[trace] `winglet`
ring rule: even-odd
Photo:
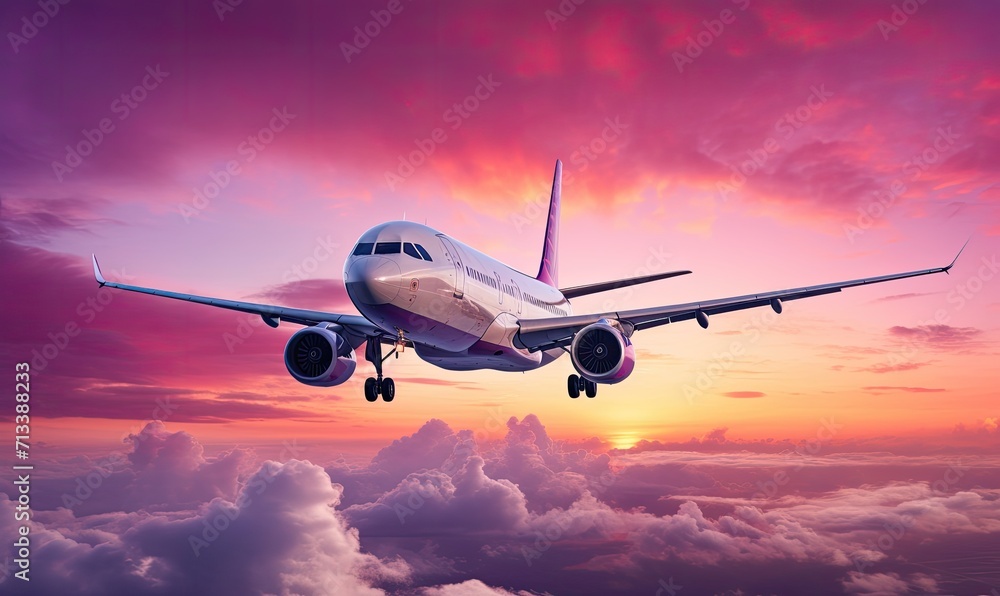
[[[943,268],[946,273],[952,268],[968,244],[971,240],[971,235],[970,237],[959,251],[957,255],[949,265]]]
[[[99,286],[103,287],[107,282],[102,274],[95,254],[92,254],[92,258],[95,278],[99,285]]]

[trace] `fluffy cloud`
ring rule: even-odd
[[[342,462],[335,462],[327,466],[326,471],[334,481],[344,485],[344,504],[349,505],[373,501],[394,487],[411,473],[441,467],[453,453],[458,440],[453,430],[442,420],[431,419],[412,435],[402,437],[379,451],[367,466],[355,466]]]
[[[61,507],[69,509],[78,515],[123,511],[128,512],[190,509],[215,498],[234,499],[239,489],[240,474],[245,474],[250,463],[250,453],[243,449],[232,449],[210,460],[206,459],[201,445],[189,432],[168,432],[163,422],[150,422],[138,433],[129,435],[125,442],[132,448],[128,454],[114,453],[95,462],[83,461],[92,465],[81,470],[77,476],[68,478],[42,478],[37,480],[36,506],[45,509]]]
[[[939,593],[937,582],[932,578],[923,574],[914,574],[909,583],[905,581],[896,573],[888,573],[866,574],[851,571],[842,583],[846,593],[853,594],[901,594],[910,593],[915,590],[927,594]]]
[[[169,516],[127,515],[76,518],[64,516],[54,518],[45,526],[36,522],[32,534],[32,565],[31,588],[46,593],[105,594],[109,593],[156,594],[191,593],[242,594],[328,594],[340,591],[356,594],[382,594],[368,584],[375,581],[397,583],[406,580],[407,569],[402,563],[384,562],[360,552],[357,531],[348,529],[334,509],[341,495],[320,467],[295,460],[282,464],[267,461],[245,484],[234,502],[218,498],[202,505],[197,512]],[[26,585],[9,577],[7,586],[17,593]],[[12,520],[13,504],[5,499],[0,506],[9,516]]]
[[[235,502],[217,499],[202,507],[195,516],[176,520],[153,519],[127,532],[123,538],[126,544],[146,556],[154,557],[170,570],[169,579],[186,592],[205,591],[228,594],[270,593],[289,594],[324,594],[337,593],[375,594],[383,593],[370,587],[370,582],[400,582],[406,579],[407,569],[403,563],[385,563],[372,556],[361,553],[357,531],[348,528],[334,508],[339,504],[341,488],[331,483],[321,467],[306,462],[292,460],[283,464],[268,461],[249,479]]]
[[[507,423],[508,431],[496,457],[491,459],[485,470],[492,476],[511,480],[524,493],[532,510],[536,512],[554,507],[567,507],[592,489],[600,489],[611,477],[610,458],[605,454],[596,455],[582,449],[564,449],[552,441],[537,417],[529,414],[520,421],[512,417]]]
[[[458,584],[426,588],[420,593],[424,596],[511,596],[528,595],[528,592],[520,591],[516,593],[498,588],[492,588],[484,584],[478,580],[469,580]]]
[[[382,449],[367,466],[329,465],[354,490],[356,503],[343,504],[347,490],[318,465],[296,460],[249,465],[250,454],[236,449],[208,459],[193,436],[153,423],[129,439],[130,451],[114,474],[81,506],[71,511],[44,499],[73,478],[45,478],[33,490],[32,556],[35,587],[48,592],[162,594],[208,591],[223,594],[324,594],[329,593],[524,594],[523,590],[586,593],[658,590],[668,567],[671,581],[697,592],[775,592],[797,577],[820,583],[817,592],[888,593],[910,590],[936,592],[946,576],[911,569],[903,562],[942,556],[959,545],[988,545],[1000,532],[1000,460],[970,453],[961,457],[903,456],[872,452],[776,452],[764,441],[759,452],[734,449],[743,442],[727,440],[724,427],[689,442],[599,454],[553,441],[535,416],[509,420],[507,436],[496,444],[478,445],[469,431],[455,431],[438,419]],[[0,499],[0,531],[14,535],[13,501]],[[608,472],[599,485],[572,481]],[[25,586],[8,577],[4,587],[18,594]]]
[[[477,455],[471,455],[453,477],[442,471],[431,471],[409,475],[396,487],[372,503],[352,506],[344,514],[367,535],[383,536],[388,535],[427,535],[470,533],[517,533],[527,523],[528,515],[524,496],[511,481],[491,479],[483,473],[484,460]]]

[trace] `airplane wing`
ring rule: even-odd
[[[692,319],[696,319],[702,327],[708,328],[708,316],[756,307],[769,306],[777,312],[781,312],[783,302],[838,292],[846,288],[939,273],[947,273],[959,258],[958,254],[948,266],[935,268],[783,290],[705,301],[657,307],[562,317],[523,320],[519,321],[519,330],[514,339],[516,345],[521,348],[536,351],[568,346],[577,332],[601,319],[620,321],[629,335],[634,331]]]
[[[370,336],[384,336],[384,342],[396,343],[396,336],[389,336],[381,329],[360,315],[341,314],[230,300],[173,292],[124,284],[108,281],[102,275],[96,256],[92,255],[95,279],[101,287],[107,287],[164,297],[212,306],[247,313],[259,315],[268,326],[277,327],[280,320],[296,324],[310,326],[323,322],[327,322],[341,324],[351,337],[351,343],[355,348]]]

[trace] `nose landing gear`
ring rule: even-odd
[[[395,384],[393,379],[388,377],[383,378],[382,371],[384,361],[394,354],[398,357],[397,349],[399,349],[402,343],[397,344],[390,353],[382,357],[382,349],[381,338],[372,336],[366,341],[365,358],[374,364],[377,376],[374,378],[370,377],[366,379],[364,389],[365,398],[369,402],[376,402],[380,394],[384,402],[392,402],[395,396]]]

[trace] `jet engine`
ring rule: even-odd
[[[634,368],[635,360],[634,348],[630,340],[616,323],[605,318],[578,331],[573,340],[570,351],[572,362],[581,376],[593,382],[608,384],[618,383],[628,377]]]
[[[338,385],[348,380],[355,370],[357,363],[354,349],[344,336],[337,332],[342,329],[336,324],[321,324],[316,326],[303,328],[291,336],[284,350],[284,358],[287,369],[293,378],[302,383],[310,386],[327,387]]]

